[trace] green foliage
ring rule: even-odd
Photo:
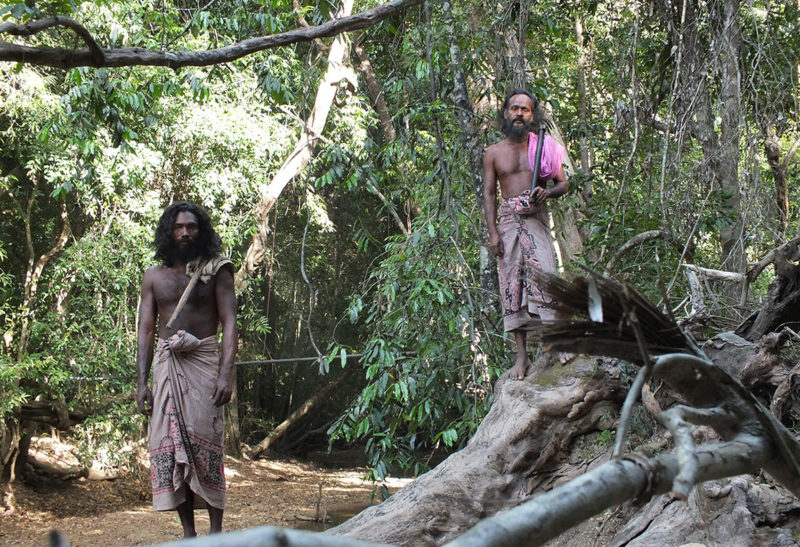
[[[463,445],[487,411],[491,401],[491,383],[501,371],[491,364],[501,362],[502,349],[481,317],[481,296],[472,273],[477,269],[477,241],[465,210],[452,204],[460,223],[456,225],[448,218],[417,218],[409,235],[395,236],[386,246],[386,258],[367,280],[368,292],[354,299],[348,314],[351,321],[362,320],[373,332],[366,345],[363,361],[368,383],[355,403],[331,428],[332,441],[365,439],[373,479],[380,480],[398,468],[418,473],[426,468],[425,460],[435,448],[448,451]],[[455,242],[459,239],[470,242],[459,248]]]
[[[314,425],[332,423],[332,442],[361,442],[367,447],[373,478],[380,479],[400,468],[420,472],[432,450],[451,451],[465,443],[491,403],[491,384],[507,361],[497,321],[477,281],[480,221],[464,140],[450,96],[454,86],[450,39],[459,46],[482,145],[500,137],[494,122],[498,100],[513,87],[523,84],[549,105],[573,159],[585,138],[592,165],[571,175],[571,193],[551,208],[558,227],[567,221],[566,207],[577,209],[584,247],[577,259],[600,270],[631,237],[649,230],[668,230],[676,241],[651,240],[620,257],[614,275],[634,282],[656,301],[668,287],[671,308],[687,293],[680,265],[688,260],[714,268],[722,262],[721,231],[742,219],[748,259],[759,259],[776,241],[772,170],[763,151],[763,132],[772,130],[784,155],[798,139],[796,68],[798,57],[797,5],[756,2],[742,7],[742,111],[739,210],[709,174],[713,161],[689,129],[696,119],[678,117],[676,86],[686,74],[676,67],[680,44],[673,43],[674,19],[648,4],[538,2],[535,10],[508,1],[484,18],[485,4],[471,0],[453,6],[452,27],[434,2],[430,27],[417,8],[350,37],[364,48],[378,77],[397,137],[384,134],[365,87],[342,82],[324,132],[315,142],[314,160],[281,195],[267,226],[255,226],[257,200],[291,150],[301,124],[310,113],[326,54],[316,43],[303,43],[263,52],[224,66],[177,70],[148,68],[60,70],[6,65],[0,67],[0,315],[4,342],[0,366],[0,413],[7,416],[22,402],[41,396],[92,408],[96,414],[79,430],[89,452],[142,433],[133,411],[135,314],[141,274],[152,263],[151,232],[162,207],[175,199],[195,200],[210,209],[230,255],[238,263],[257,230],[272,239],[261,269],[240,293],[241,359],[317,355],[311,339],[330,356],[323,369],[333,375],[363,351],[364,374],[335,394]],[[337,3],[300,3],[298,14],[287,0],[234,0],[194,9],[183,4],[58,0],[9,4],[0,9],[0,20],[24,23],[56,12],[80,20],[103,47],[139,47],[166,50],[210,50],[248,38],[295,28],[299,13],[312,25],[328,20]],[[244,439],[255,442],[326,382],[315,363],[246,368],[239,372]],[[72,47],[81,42],[69,31],[55,28],[24,39],[30,45]],[[798,162],[787,161],[791,227],[798,223]],[[704,68],[714,117],[722,103],[713,58]],[[711,46],[709,5],[701,4],[697,23],[703,47]],[[581,98],[577,84],[578,54],[585,53],[587,94]],[[70,223],[67,243],[54,248],[62,231],[62,206]],[[584,50],[576,46],[575,21],[584,27]],[[763,295],[769,278],[762,275],[753,287]]]

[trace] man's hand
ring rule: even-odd
[[[153,396],[149,387],[145,386],[139,388],[137,394],[137,402],[138,412],[146,416],[150,416],[152,414],[153,406]]]
[[[537,186],[531,190],[531,196],[533,200],[534,205],[538,206],[545,202],[550,196],[548,190],[540,186]]]
[[[220,407],[229,402],[232,396],[232,387],[229,375],[227,377],[220,375],[215,386],[214,392],[212,394],[211,398],[213,402],[214,406]]]
[[[504,254],[504,245],[499,233],[494,233],[489,235],[489,242],[488,247],[491,253],[495,256],[502,257]]]

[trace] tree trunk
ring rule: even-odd
[[[238,373],[235,366],[232,375],[233,392],[230,401],[226,404],[224,409],[225,429],[225,453],[234,457],[238,457],[242,456],[241,445],[240,426],[238,408],[239,399],[238,394],[238,382],[237,384]]]
[[[578,98],[578,110],[580,126],[580,132],[579,143],[580,151],[579,155],[580,163],[580,168],[585,174],[589,173],[591,168],[590,163],[589,148],[587,136],[588,130],[588,102],[586,80],[586,67],[587,63],[583,31],[583,21],[580,13],[576,13],[574,23],[576,43],[578,50],[577,84]],[[591,178],[587,177],[586,181],[582,190],[585,199],[589,200],[592,194]]]
[[[685,21],[669,27],[680,29],[681,33],[673,39],[675,43],[682,45],[685,51],[678,69],[680,81],[674,102],[676,118],[682,123],[691,119],[692,134],[701,145],[708,168],[710,183],[726,195],[723,202],[733,222],[720,229],[722,249],[722,267],[728,271],[744,273],[746,268],[744,241],[738,174],[741,110],[739,55],[741,37],[738,20],[739,0],[725,0],[708,6],[713,48],[710,57],[699,33],[703,26],[698,11],[702,7],[695,3],[687,3]],[[731,291],[727,296],[728,304],[735,312],[742,296]],[[719,95],[715,104],[710,87],[719,88]],[[718,133],[716,120],[719,116],[721,120]],[[665,17],[675,16],[670,11]],[[717,61],[715,66],[709,59]]]
[[[538,376],[539,385],[530,378],[525,381],[500,380],[495,390],[495,401],[489,413],[465,448],[451,456],[433,470],[423,475],[379,505],[367,509],[329,532],[364,540],[404,545],[437,545],[454,538],[487,516],[514,505],[537,491],[544,491],[565,478],[560,463],[577,437],[586,433],[610,428],[617,408],[624,397],[620,368],[607,361],[599,366],[589,359],[577,361],[563,368],[551,369]],[[583,470],[578,468],[571,471],[573,477]]]
[[[723,2],[713,3],[712,11],[717,31],[715,38],[720,44],[720,102],[722,119],[720,133],[720,158],[718,172],[719,183],[722,190],[729,196],[725,202],[735,216],[735,222],[721,230],[723,253],[723,263],[730,272],[745,273],[746,263],[744,235],[744,224],[741,214],[738,165],[740,153],[739,147],[743,114],[741,106],[741,75],[739,67],[741,37],[738,17],[740,4],[739,0],[724,0]]]
[[[267,251],[269,213],[284,189],[305,166],[310,161],[316,142],[321,136],[332,104],[338,89],[338,83],[343,79],[348,79],[355,84],[355,79],[351,71],[342,64],[348,49],[348,40],[344,33],[336,36],[330,49],[327,61],[327,69],[320,82],[314,105],[296,145],[270,183],[262,193],[256,212],[256,229],[242,265],[236,275],[236,285],[240,288],[246,275],[253,275],[261,263]],[[337,13],[337,18],[349,15],[352,10],[353,0],[345,0]]]
[[[764,141],[764,148],[766,157],[775,181],[775,187],[776,197],[775,202],[778,214],[777,224],[778,238],[777,244],[782,243],[786,236],[788,224],[789,198],[788,183],[786,173],[786,165],[781,159],[781,148],[774,124],[768,121],[763,121],[761,128]]]
[[[358,60],[358,66],[364,78],[373,108],[378,115],[384,134],[387,143],[393,142],[396,137],[396,132],[391,120],[391,116],[385,101],[383,90],[378,81],[369,58],[363,48],[359,45],[355,45],[353,49]]]
[[[644,363],[624,404],[617,433],[626,430],[641,379],[652,377],[662,399],[648,404],[648,408],[669,408],[658,416],[670,432],[675,446],[673,454],[620,456],[582,475],[584,468],[601,460],[587,461],[577,437],[595,431],[611,429],[626,384],[619,362],[579,358],[567,366],[534,371],[525,381],[500,380],[493,407],[465,448],[378,506],[370,507],[330,533],[405,545],[438,545],[455,539],[453,546],[533,546],[548,541],[581,521],[625,500],[642,500],[671,488],[672,495],[686,500],[698,482],[763,469],[783,487],[800,496],[800,443],[749,390],[758,385],[759,393],[773,393],[776,381],[787,387],[784,396],[794,391],[779,352],[787,336],[771,338],[759,347],[730,333],[714,338],[700,350],[673,322],[631,289],[597,276],[569,281],[550,276],[542,279],[546,293],[563,295],[562,307],[574,310],[573,320],[542,326],[539,333],[543,346],[558,351],[596,348],[611,355],[628,355],[626,361]],[[580,319],[595,314],[592,324]],[[694,445],[698,438],[704,438],[704,446]],[[480,522],[488,516],[518,506]]]
[[[466,77],[462,68],[463,64],[455,27],[455,19],[452,12],[452,3],[448,0],[444,0],[441,5],[445,23],[445,29],[449,46],[451,63],[453,74],[453,85],[452,98],[455,104],[458,119],[465,145],[473,182],[473,187],[480,210],[483,217],[484,188],[483,183],[483,152],[475,125],[475,116],[473,106],[468,94]],[[496,262],[489,252],[486,244],[488,240],[488,234],[484,219],[480,227],[480,239],[482,243],[480,254],[480,274],[482,293],[492,298],[498,294]]]

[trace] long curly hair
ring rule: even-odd
[[[221,239],[214,229],[209,215],[202,206],[183,201],[172,203],[162,214],[155,232],[153,244],[156,249],[155,258],[168,267],[174,266],[177,248],[173,236],[173,232],[177,215],[182,212],[190,212],[197,218],[199,231],[199,235],[197,239],[198,254],[206,260],[219,254],[221,246]]]

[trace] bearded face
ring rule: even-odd
[[[169,248],[168,253],[171,259],[170,263],[174,264],[179,263],[188,263],[200,256],[200,252],[201,250],[197,242],[191,238],[187,237],[180,240],[173,240]]]
[[[522,140],[529,132],[533,131],[533,124],[532,120],[526,121],[523,116],[517,116],[511,119],[505,117],[501,128],[504,135],[515,140]]]

